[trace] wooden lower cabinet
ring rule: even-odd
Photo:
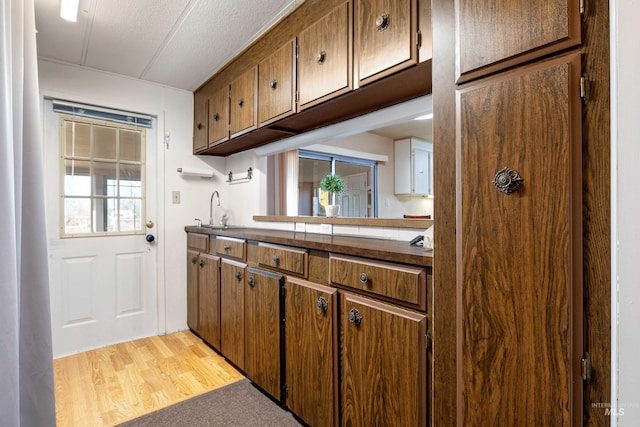
[[[284,279],[282,275],[247,267],[244,292],[245,310],[245,371],[248,378],[278,400],[281,400],[282,386],[282,332],[283,324],[281,292]]]
[[[340,329],[341,397],[341,425],[346,426],[360,425],[365,426],[425,426],[427,418],[427,396],[426,392],[427,370],[427,356],[426,343],[427,321],[426,315],[353,294],[341,292]]]
[[[219,350],[219,280],[220,258],[215,256],[189,249],[187,253],[187,323],[190,329],[197,333],[202,339],[214,348]]]
[[[221,262],[220,285],[220,304],[221,340],[220,351],[226,358],[240,369],[245,371],[245,317],[244,294],[244,280],[246,264],[224,259]]]
[[[199,310],[198,303],[198,271],[199,251],[187,249],[187,324],[190,329],[199,334],[198,312]]]
[[[338,425],[337,348],[337,318],[338,310],[336,289],[288,276],[286,284],[285,311],[286,321],[286,385],[287,389],[286,404],[290,410],[311,426],[318,427]]]

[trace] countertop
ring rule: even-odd
[[[256,228],[211,228],[192,226],[185,226],[185,231],[196,233],[245,239],[249,241],[257,241],[269,243],[286,245],[328,252],[333,252],[382,260],[431,267],[433,250],[424,251],[422,246],[410,245],[405,241],[401,241],[350,236],[318,234]]]

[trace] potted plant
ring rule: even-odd
[[[331,204],[325,206],[325,212],[327,217],[334,217],[338,216],[339,210],[339,206],[336,202],[336,196],[343,192],[345,188],[345,184],[343,179],[339,175],[326,174],[322,179],[320,183],[320,188],[324,191],[330,193],[331,197]]]

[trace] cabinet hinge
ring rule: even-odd
[[[579,11],[581,18],[584,18],[585,10],[585,0],[579,0]]]
[[[286,399],[288,396],[288,387],[287,385],[283,385],[282,388],[282,393],[283,399]]]
[[[416,40],[416,44],[419,50],[421,48],[422,42],[422,35],[420,30],[417,31]]]
[[[296,44],[295,49],[295,56],[297,60],[299,57],[299,46],[300,45]]]
[[[283,285],[281,288],[281,295],[284,297],[286,297],[287,292],[286,288],[287,287]]]
[[[431,348],[431,340],[430,333],[428,330],[425,335],[425,344],[426,350],[430,350]]]
[[[590,356],[588,352],[587,353],[586,351],[584,356],[581,360],[581,373],[583,381],[587,381],[586,382],[590,381],[591,377],[591,363]]]
[[[581,75],[580,80],[580,96],[583,102],[587,102],[587,81],[585,77]]]
[[[299,92],[300,91],[296,90],[295,97],[295,102],[298,103],[299,101],[300,95],[299,97]]]

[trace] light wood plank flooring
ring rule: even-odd
[[[111,426],[144,414],[231,383],[243,378],[241,374],[191,332],[183,331],[174,334],[131,341],[54,360],[54,373],[57,427],[90,426]]]

